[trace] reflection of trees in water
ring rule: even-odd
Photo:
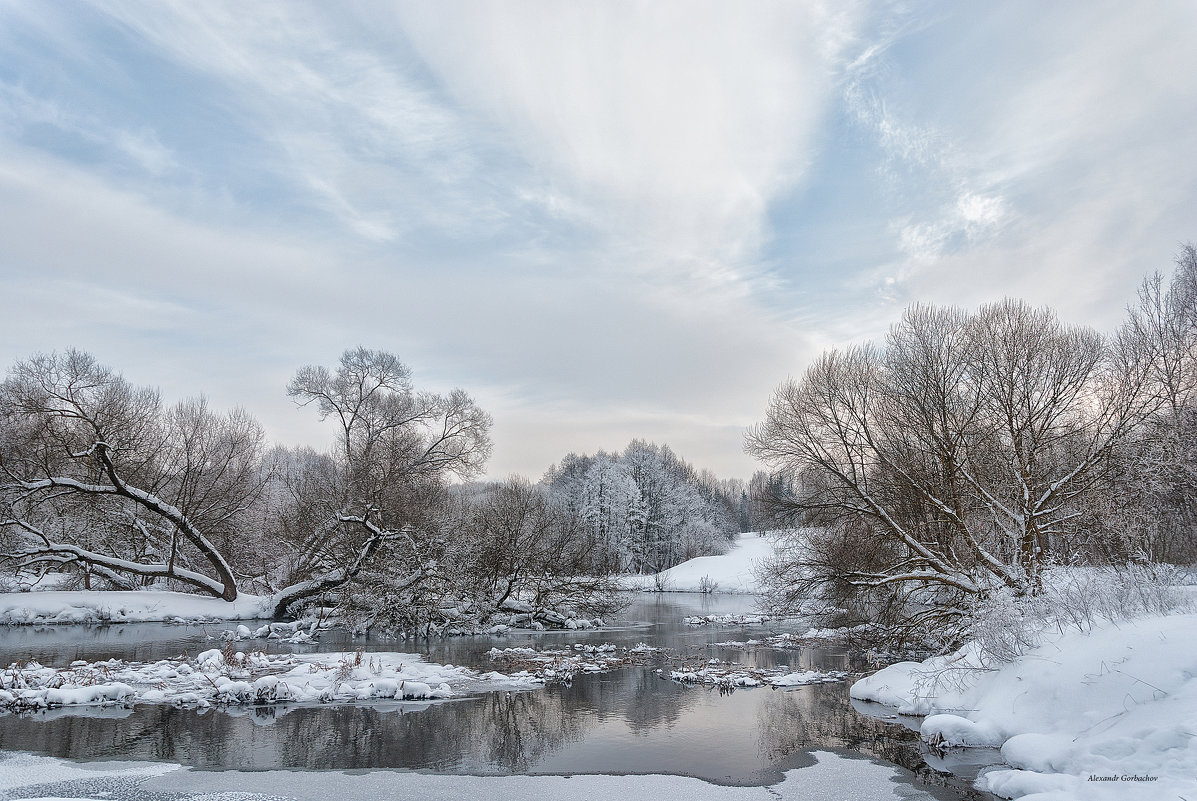
[[[122,758],[168,760],[196,766],[238,768],[297,767],[319,768],[398,767],[449,769],[463,765],[513,772],[524,772],[565,743],[581,740],[587,727],[598,718],[586,711],[600,708],[603,686],[596,682],[573,687],[521,693],[493,692],[476,699],[433,705],[418,710],[357,706],[239,708],[202,712],[157,705],[142,705],[131,711],[122,709],[120,719],[94,714],[5,716],[0,724],[0,749],[30,750],[68,758]]]
[[[853,709],[843,685],[813,685],[794,690],[773,692],[768,703],[762,704],[758,711],[758,748],[772,761],[778,761],[794,753],[823,747],[848,748],[880,756],[876,749],[886,749],[894,737],[909,742],[913,734],[906,731],[891,731],[892,727],[862,716]]]
[[[988,798],[971,790],[966,781],[954,780],[926,766],[916,734],[899,725],[867,717],[852,709],[845,684],[809,686],[792,691],[742,690],[713,708],[705,689],[681,687],[655,677],[650,669],[631,669],[581,678],[572,685],[521,693],[496,692],[461,701],[406,708],[344,705],[317,707],[283,706],[200,712],[158,705],[90,710],[93,714],[0,716],[0,749],[30,751],[77,759],[151,759],[209,768],[245,768],[302,767],[314,769],[401,768],[510,773],[532,772],[567,745],[580,742],[605,719],[623,721],[636,736],[651,738],[655,730],[688,725],[725,727],[743,737],[746,776],[796,763],[793,757],[818,749],[846,749],[898,764],[915,772],[926,786],[946,785],[956,798]],[[677,765],[710,758],[714,755],[689,753]],[[584,750],[576,756],[583,765],[592,753]],[[714,736],[710,748],[727,751]]]
[[[246,751],[249,737],[242,729],[252,729],[253,725],[247,720],[210,712],[206,714],[166,706],[144,705],[132,710],[117,707],[86,710],[87,714],[63,714],[64,710],[55,710],[48,714],[6,716],[0,722],[0,749],[30,751],[76,759],[142,759],[169,760],[204,766],[254,766]]]
[[[0,723],[0,748],[28,750],[69,758],[119,758],[167,760],[205,768],[301,767],[331,769],[386,767],[493,770],[516,773],[531,770],[549,754],[569,743],[583,741],[586,731],[608,716],[622,716],[637,735],[677,723],[703,690],[683,688],[657,678],[651,670],[634,668],[581,678],[571,686],[555,686],[534,692],[491,692],[475,698],[417,708],[346,705],[316,707],[280,706],[199,711],[160,705],[62,710],[48,714],[4,717]]]
[[[957,798],[993,799],[991,795],[973,790],[968,782],[933,769],[925,762],[918,734],[898,723],[879,720],[859,713],[852,707],[846,684],[809,685],[792,691],[776,691],[768,702],[758,708],[758,749],[769,761],[779,762],[795,754],[825,748],[847,749],[899,765],[914,773],[920,782],[931,787],[949,787]]]
[[[150,662],[175,656],[185,651],[196,653],[211,647],[208,636],[219,634],[222,626],[179,626],[156,623],[124,623],[109,625],[0,626],[0,665],[6,666],[15,661],[35,661],[48,666],[65,666],[77,659],[93,662],[116,657],[127,661]]]
[[[476,737],[485,746],[479,756],[491,765],[512,772],[523,772],[534,766],[547,754],[558,749],[566,743],[583,739],[585,729],[594,722],[594,717],[572,707],[565,697],[572,688],[553,688],[542,692],[512,693],[489,693],[482,701],[485,707],[484,715],[471,721],[478,729]]]
[[[645,735],[654,728],[673,725],[678,721],[684,711],[694,703],[696,689],[680,687],[672,682],[661,679],[651,669],[626,670],[620,675],[627,687],[613,699],[613,703],[624,704],[624,716],[631,731],[638,735]]]

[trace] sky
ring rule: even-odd
[[[303,364],[334,365],[343,350],[360,345],[399,354],[422,389],[466,388],[495,419],[489,477],[538,476],[567,453],[622,449],[633,437],[667,444],[697,467],[746,480],[759,466],[742,452],[744,429],[762,417],[772,390],[825,349],[880,337],[913,301],[973,306],[1010,295],[1055,308],[1064,320],[1112,331],[1145,274],[1168,270],[1181,244],[1197,239],[1197,4],[1191,0],[964,3],[903,0],[808,2],[300,2],[0,2],[0,363],[76,347],[172,400],[205,394],[215,408],[247,407],[279,443],[322,446],[332,433],[285,396],[286,381]]]

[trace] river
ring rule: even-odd
[[[909,727],[871,715],[848,697],[849,681],[785,689],[753,688],[721,693],[717,688],[684,686],[662,678],[654,669],[669,666],[663,655],[657,663],[576,677],[573,683],[524,692],[498,691],[446,702],[361,705],[289,705],[202,711],[142,703],[136,707],[62,708],[38,713],[0,716],[0,750],[29,752],[74,760],[139,760],[171,762],[207,770],[338,769],[397,768],[478,775],[670,774],[694,777],[724,785],[771,785],[781,780],[785,771],[813,764],[812,750],[844,752],[899,765],[911,771],[910,782],[944,798],[987,798],[971,789],[969,765],[949,765],[926,751]],[[558,648],[573,643],[657,646],[674,655],[807,670],[859,670],[839,648],[737,648],[718,645],[806,627],[781,623],[693,626],[682,623],[685,615],[750,613],[754,599],[747,595],[631,594],[627,607],[601,630],[573,632],[510,632],[500,635],[400,641],[350,637],[340,632],[324,632],[317,645],[268,644],[272,651],[399,651],[420,653],[431,661],[496,670],[486,655],[492,647]],[[155,660],[212,648],[227,625],[126,624],[102,627],[13,627],[0,629],[0,664],[33,660],[62,667],[77,659]]]

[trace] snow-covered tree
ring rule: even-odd
[[[632,572],[656,572],[696,556],[722,552],[738,530],[735,510],[737,499],[713,474],[700,474],[665,446],[634,439],[619,455],[602,452],[592,457],[571,454],[547,472],[542,482],[560,501],[580,514],[605,565]],[[741,491],[740,485],[726,485]]]
[[[237,557],[256,548],[252,519],[265,478],[259,462],[264,437],[256,421],[241,409],[218,415],[200,398],[165,407],[155,389],[135,386],[87,354],[72,350],[19,361],[0,388],[0,526],[5,539],[5,557],[21,568],[77,566],[89,582],[95,575],[120,588],[133,588],[146,581],[171,580],[231,601],[237,597],[238,581],[234,567]]]
[[[1150,362],[1149,390],[1158,400],[1158,407],[1136,434],[1131,451],[1120,466],[1119,514],[1125,514],[1129,505],[1140,524],[1133,529],[1140,536],[1125,539],[1126,555],[1183,563],[1197,562],[1197,248],[1190,244],[1182,248],[1176,259],[1176,270],[1168,281],[1159,272],[1144,281],[1123,334],[1125,346]]]
[[[592,461],[580,486],[581,493],[577,503],[578,512],[599,552],[605,556],[604,567],[619,571],[626,570],[640,559],[639,544],[629,535],[636,520],[642,513],[639,507],[640,500],[636,485],[625,467],[616,457],[600,452]]]
[[[795,489],[787,502],[797,521],[839,529],[838,540],[859,541],[858,558],[836,570],[824,553],[810,564],[817,582],[844,581],[865,591],[919,592],[922,602],[938,595],[926,614],[952,613],[954,596],[975,594],[995,585],[1020,593],[1035,593],[1057,537],[1067,536],[1080,522],[1087,496],[1105,485],[1111,460],[1150,408],[1143,361],[1089,329],[1062,324],[1051,312],[1008,299],[971,313],[927,306],[913,306],[891,331],[884,347],[869,345],[822,354],[801,380],[784,383],[773,396],[765,421],[749,432],[748,450],[788,477]],[[793,580],[803,580],[800,563],[794,565]]]
[[[322,420],[332,421],[335,434],[328,464],[308,459],[300,466],[319,475],[297,475],[294,482],[308,490],[297,494],[296,503],[304,506],[311,519],[290,584],[278,592],[276,612],[281,614],[288,606],[345,585],[379,556],[385,556],[396,569],[389,578],[393,590],[417,586],[429,576],[435,564],[434,548],[422,539],[420,523],[434,496],[450,476],[466,478],[479,473],[490,451],[490,419],[462,389],[443,394],[415,391],[408,368],[393,354],[361,348],[346,350],[335,369],[313,366],[301,368],[288,386],[288,394],[301,406],[313,406]]]

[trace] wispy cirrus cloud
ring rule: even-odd
[[[1197,19],[1192,3],[1159,3],[1151,13],[1113,2],[1047,8],[1031,3],[948,9],[933,3],[904,9],[919,23],[900,45],[877,50],[883,66],[869,65],[849,98],[861,124],[872,132],[886,154],[880,183],[896,196],[888,228],[894,244],[892,257],[862,276],[861,285],[872,283],[878,297],[894,307],[916,298],[969,304],[1010,294],[1059,307],[1066,315],[1108,327],[1115,322],[1141,274],[1166,263],[1193,212],[1197,172],[1177,157],[1188,148],[1186,129],[1195,121],[1192,75],[1197,71],[1197,54],[1172,32],[1190,27]]]

